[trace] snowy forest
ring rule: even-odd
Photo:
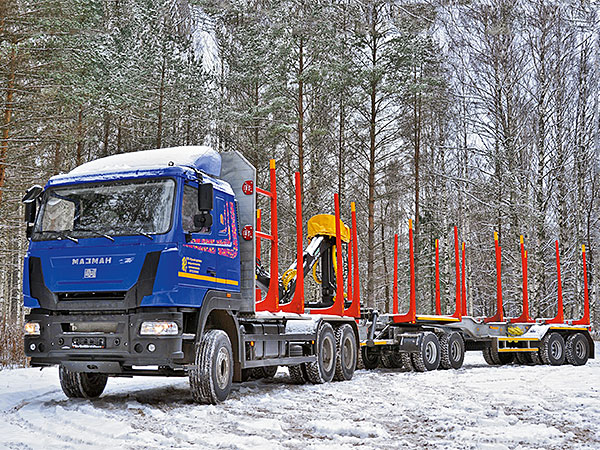
[[[443,313],[454,311],[454,225],[465,243],[468,312],[474,316],[494,315],[496,294],[494,231],[502,244],[505,316],[519,316],[522,292],[519,237],[523,234],[528,251],[531,316],[554,317],[558,287],[554,240],[559,241],[566,318],[579,318],[583,311],[582,243],[586,250],[593,324],[599,326],[600,164],[600,4],[591,1],[509,0],[412,0],[1,0],[0,5],[0,88],[2,111],[0,131],[0,364],[22,364],[22,262],[27,247],[21,199],[27,188],[92,159],[117,153],[184,145],[209,145],[220,151],[239,150],[257,167],[260,184],[266,187],[270,157],[277,161],[281,268],[293,260],[295,249],[294,171],[301,172],[304,219],[319,213],[333,213],[333,193],[340,194],[343,220],[349,224],[351,200],[357,203],[362,305],[388,312],[392,296],[394,234],[399,234],[399,286],[401,310],[408,301],[408,219],[414,219],[418,311],[433,313],[435,240],[439,238]]]

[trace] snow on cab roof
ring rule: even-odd
[[[71,170],[67,175],[79,175],[97,173],[124,171],[153,168],[162,168],[170,166],[190,166],[214,176],[220,176],[221,168],[221,158],[218,152],[207,146],[184,146],[180,147],[165,148],[133,152],[114,155],[87,162]]]

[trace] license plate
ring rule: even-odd
[[[104,337],[74,337],[72,340],[72,348],[85,349],[101,349],[105,348],[106,341]]]

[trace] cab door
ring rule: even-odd
[[[181,220],[186,242],[182,247],[181,267],[178,272],[181,284],[191,284],[197,287],[201,286],[210,289],[220,288],[217,282],[217,249],[215,245],[217,231],[215,225],[217,217],[214,208],[211,212],[213,220],[213,225],[200,230],[195,229],[194,222],[194,215],[199,213],[198,208],[198,191],[197,184],[186,183],[184,187]]]

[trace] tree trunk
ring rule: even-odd
[[[165,86],[166,59],[167,57],[163,57],[161,69],[161,75],[159,91],[158,119],[157,128],[156,148],[162,148],[162,139],[163,117],[163,109]]]
[[[0,205],[2,202],[3,196],[2,196],[5,183],[5,177],[6,161],[9,143],[8,141],[10,129],[13,107],[13,97],[15,89],[16,57],[14,45],[12,45],[9,58],[7,84],[6,87],[6,95],[4,117],[2,129],[2,141],[0,144]]]

